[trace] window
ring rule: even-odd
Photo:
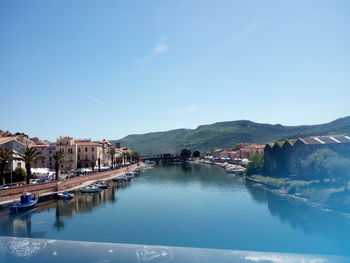
[[[21,163],[19,161],[17,164],[17,167],[21,167]]]
[[[81,148],[79,146],[78,150],[79,154],[81,152]]]
[[[89,151],[88,150],[87,146],[86,148],[85,146],[85,152]]]
[[[91,150],[94,151],[94,147],[91,147]]]
[[[80,155],[78,155],[78,160],[80,160]]]

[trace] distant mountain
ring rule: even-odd
[[[274,125],[257,123],[251,121],[245,120],[222,122],[200,126],[195,129],[178,129],[162,132],[154,132],[145,134],[129,135],[119,140],[114,140],[120,142],[124,146],[130,147],[133,150],[138,152],[142,155],[153,155],[163,153],[178,153],[185,147],[192,150],[207,151],[214,147],[227,148],[232,148],[238,143],[242,142],[253,143],[260,143],[262,144],[282,139],[304,137],[316,135],[345,134],[350,134],[350,115],[325,124],[293,126],[285,126],[278,124]]]

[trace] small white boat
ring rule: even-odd
[[[70,199],[74,198],[74,194],[70,193],[66,191],[62,192],[57,194],[57,195],[59,199]]]
[[[109,185],[108,184],[106,181],[98,181],[100,182],[96,182],[93,184],[91,185],[97,187],[101,189],[107,189]]]
[[[125,173],[125,176],[131,178],[133,178],[135,175],[135,173],[131,171],[129,171]]]
[[[129,178],[125,176],[120,176],[118,177],[113,179],[114,182],[121,183],[125,183],[130,182],[131,178]]]

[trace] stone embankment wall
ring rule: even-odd
[[[19,196],[25,191],[26,191],[37,194],[41,194],[49,192],[53,192],[57,191],[57,182],[46,182],[48,183],[33,184],[20,186],[6,189],[1,189],[0,192],[0,202],[17,198],[19,199]]]
[[[83,183],[87,181],[94,180],[102,180],[111,176],[114,174],[122,172],[121,171],[121,169],[117,169],[119,170],[115,170],[98,173],[95,173],[83,176],[76,177],[61,181],[58,182],[58,191],[61,191],[67,189],[72,188]]]

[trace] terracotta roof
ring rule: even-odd
[[[14,139],[16,139],[16,137],[14,136],[8,136],[6,137],[0,137],[0,144],[2,144],[10,141]]]
[[[47,147],[50,145],[42,144],[36,144],[34,145],[30,146],[32,147]]]
[[[108,145],[111,146],[112,144],[110,141],[106,140],[101,140],[100,143],[103,143]]]
[[[254,147],[252,148],[262,149],[266,146],[265,145],[256,144],[252,146]]]
[[[101,144],[97,142],[85,141],[75,141],[75,144],[88,145],[99,145]]]

